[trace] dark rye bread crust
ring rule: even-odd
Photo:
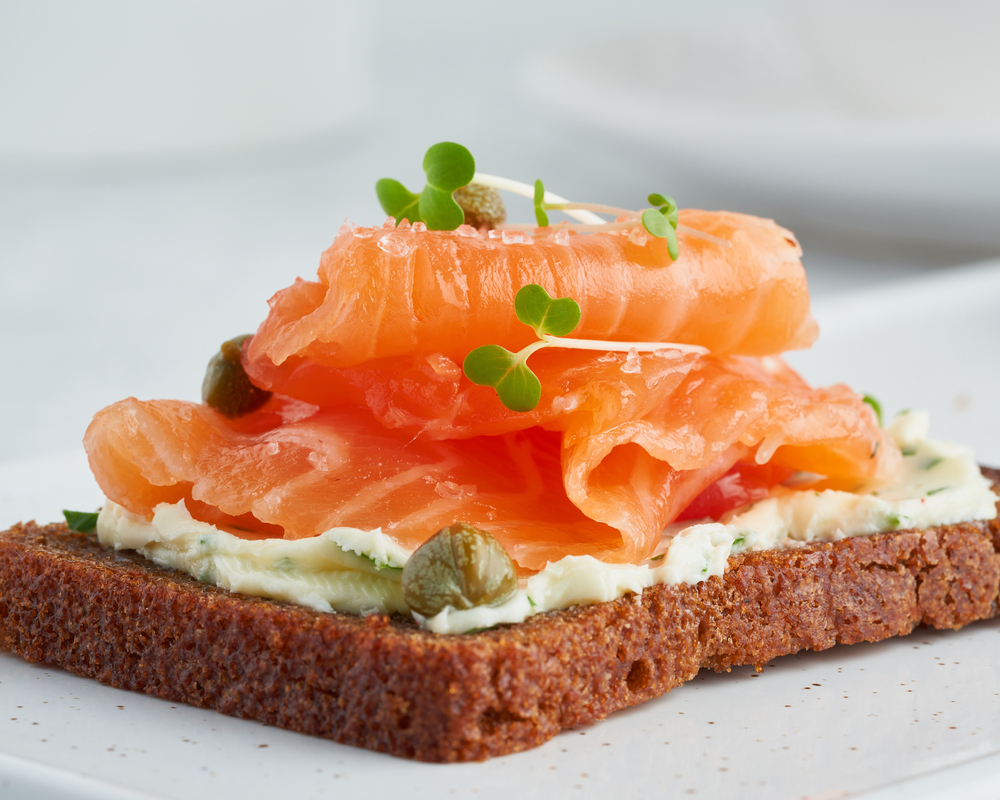
[[[703,666],[720,671],[744,664],[759,666],[780,655],[908,634],[919,624],[951,629],[997,615],[1000,584],[1000,526],[994,521],[884,534],[784,550],[732,556],[726,574],[694,586],[660,586],[611,602],[538,615],[521,624],[469,635],[441,636],[422,631],[402,617],[330,615],[279,602],[234,595],[149,563],[137,555],[104,551],[91,536],[69,532],[63,525],[20,524],[0,536],[0,647],[32,661],[48,662],[103,683],[396,755],[430,761],[466,761],[506,754],[539,745],[563,729],[590,724],[619,709],[656,697],[694,677]],[[984,470],[996,487],[1000,472]]]

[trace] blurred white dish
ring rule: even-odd
[[[655,28],[546,54],[534,62],[529,85],[540,102],[574,119],[646,146],[658,157],[660,172],[746,194],[772,206],[849,227],[930,241],[1000,244],[1000,96],[1000,50],[994,44],[1000,29],[1000,5],[973,0],[951,3],[849,0],[834,5],[788,1],[776,6],[757,4],[755,12],[708,13],[704,7],[677,17],[669,28]]]
[[[0,165],[10,166],[203,154],[228,149],[295,143],[340,131],[355,123],[363,110],[366,91],[361,7],[349,1],[294,0],[288,3],[179,0],[94,0],[85,4],[66,0],[39,0],[33,3],[0,3],[0,98],[4,98],[0,131]]]

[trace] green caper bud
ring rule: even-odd
[[[518,586],[514,563],[501,544],[490,534],[465,523],[457,523],[442,529],[418,548],[405,565],[402,575],[402,587],[404,599],[412,610],[426,617],[435,616],[448,605],[460,610],[486,605],[498,605],[514,594]]]
[[[454,199],[463,210],[465,217],[465,223],[478,229],[484,227],[492,229],[502,225],[506,220],[506,211],[501,194],[497,189],[479,184],[472,183],[456,190],[453,194]]]
[[[252,384],[243,367],[241,357],[243,343],[253,335],[246,334],[224,342],[208,364],[202,387],[202,401],[227,417],[235,419],[261,407],[270,398],[271,393]]]

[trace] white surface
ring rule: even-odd
[[[842,226],[925,241],[996,244],[1000,237],[995,221],[1000,211],[1000,55],[994,36],[1000,28],[1000,6],[985,0],[960,0],[950,3],[849,0],[835,4],[786,1],[734,9],[691,9],[666,23],[654,19],[640,32],[614,33],[540,54],[530,72],[532,91],[545,109],[644,147],[657,167],[683,178],[740,191],[751,202]]]
[[[45,166],[212,154],[228,148],[244,149],[313,140],[354,126],[367,106],[370,92],[363,8],[350,0],[290,0],[281,4],[260,0],[145,0],[141,4],[123,0],[34,0],[29,3],[0,3],[0,97],[4,97],[0,129],[0,167]]]
[[[270,799],[278,791],[304,796],[398,797],[402,785],[415,797],[461,796],[546,798],[571,793],[584,797],[697,793],[706,797],[831,798],[850,796],[944,798],[959,790],[965,798],[993,797],[1000,774],[1000,675],[996,658],[1000,621],[990,621],[959,632],[920,631],[904,639],[781,658],[757,676],[748,667],[726,675],[705,674],[668,695],[581,731],[566,732],[537,750],[480,764],[443,766],[415,764],[101,686],[55,669],[0,655],[0,782],[10,797],[98,797],[102,781],[129,792],[186,800],[220,795]],[[994,353],[1000,352],[1000,263],[991,263],[831,300],[816,307],[823,334],[815,350],[794,356],[795,363],[813,380],[841,379],[880,396],[890,413],[905,405],[929,407],[934,414],[933,432],[975,443],[983,461],[1000,463],[1000,394]],[[54,518],[68,497],[83,504],[98,496],[78,454],[4,464],[0,519]]]
[[[888,417],[908,407],[931,411],[931,436],[971,444],[981,464],[1000,466],[1000,305],[1000,262],[989,262],[832,298],[813,307],[820,326],[820,338],[811,350],[789,354],[788,359],[811,383],[821,385],[844,381],[858,391],[878,397]]]

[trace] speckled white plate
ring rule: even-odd
[[[790,798],[993,798],[1000,780],[1000,621],[990,621],[956,632],[918,631],[907,638],[781,658],[756,675],[749,667],[720,675],[706,673],[670,694],[580,731],[565,732],[537,750],[480,764],[446,765],[416,764],[102,686],[56,669],[0,654],[0,796],[32,798],[243,798],[363,796],[370,799],[406,796],[504,798],[671,796]],[[820,345],[791,359],[814,382],[842,379],[881,398],[889,413],[906,406],[930,408],[936,434],[974,443],[983,461],[1000,465],[1000,376],[995,366],[1000,343],[1000,263],[992,263],[842,298],[816,308],[823,331]],[[64,502],[89,502],[96,494],[82,458],[75,454],[41,461],[0,464],[0,519],[53,518]]]

